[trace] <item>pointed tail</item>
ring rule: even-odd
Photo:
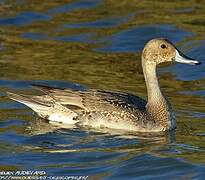
[[[52,104],[49,100],[49,102],[43,102],[41,97],[40,99],[40,96],[35,96],[35,97],[33,96],[18,94],[13,93],[9,92],[7,92],[8,97],[13,100],[21,103],[24,104],[32,109],[36,112],[37,112],[38,115],[44,118],[45,118],[45,115],[44,115],[46,111],[50,109]]]
[[[74,124],[77,122],[73,119],[78,115],[75,112],[67,108],[59,103],[56,103],[54,99],[48,95],[38,96],[33,96],[11,93],[12,92],[7,92],[9,98],[13,100],[21,103],[24,104],[29,107],[37,113],[41,118],[45,118],[51,121],[61,122],[63,123],[70,124]]]

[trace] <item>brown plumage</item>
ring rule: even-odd
[[[12,93],[8,93],[9,98],[22,103],[28,106],[36,112],[40,117],[45,118],[51,121],[55,121],[70,124],[75,124],[81,126],[102,127],[120,129],[124,129],[134,131],[147,132],[162,131],[174,129],[176,125],[174,114],[170,104],[167,99],[162,93],[158,81],[156,71],[157,65],[164,62],[177,61],[182,63],[195,64],[199,64],[199,62],[185,56],[180,52],[175,47],[172,43],[165,39],[160,38],[158,39],[154,39],[148,42],[145,47],[142,54],[142,65],[146,83],[148,96],[148,100],[147,102],[141,98],[129,94],[103,91],[90,89],[86,91],[80,91],[67,89],[55,88],[39,85],[33,85],[33,87],[43,92],[46,95],[38,96],[33,96],[19,95]]]

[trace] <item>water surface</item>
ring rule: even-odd
[[[0,52],[0,142],[0,170],[43,170],[49,175],[85,175],[92,179],[203,179],[205,175],[205,86],[205,44],[205,28],[203,18],[205,8],[202,1],[180,1],[172,2],[156,1],[156,3],[145,1],[125,0],[119,1],[108,0],[50,1],[39,2],[19,1],[6,1],[1,1],[0,14],[1,47]],[[203,65],[199,66],[178,65],[163,66],[158,69],[162,90],[169,98],[175,110],[177,118],[177,130],[171,133],[149,134],[127,133],[121,131],[99,130],[70,127],[57,124],[49,124],[45,121],[38,119],[34,113],[27,107],[11,100],[6,97],[5,91],[14,91],[22,93],[38,93],[32,90],[30,84],[39,83],[57,87],[63,87],[83,90],[90,88],[127,92],[146,98],[146,90],[140,62],[140,53],[147,40],[157,37],[166,37],[176,44],[178,48],[188,55],[201,61]]]

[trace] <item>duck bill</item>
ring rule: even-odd
[[[176,50],[175,61],[181,63],[183,63],[193,65],[198,65],[202,63],[200,62],[188,57],[182,53],[180,51]]]

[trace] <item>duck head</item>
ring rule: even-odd
[[[142,55],[143,63],[157,66],[156,65],[166,62],[175,62],[184,63],[192,65],[197,65],[202,64],[198,61],[188,57],[185,55],[174,46],[169,40],[162,38],[156,38],[158,39],[153,39],[148,42],[144,47]]]

